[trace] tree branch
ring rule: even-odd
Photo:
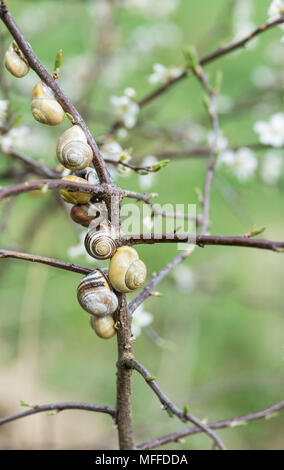
[[[2,149],[2,152],[16,160],[20,161],[22,163],[33,171],[37,175],[49,178],[60,178],[61,174],[58,172],[54,171],[50,169],[42,163],[40,163],[31,159],[17,151],[13,149],[10,150],[5,152],[4,153]]]
[[[38,405],[32,406],[29,410],[19,413],[14,414],[0,419],[0,425],[1,425],[26,417],[35,414],[43,412],[51,411],[60,412],[64,410],[82,410],[103,413],[111,415],[113,417],[115,417],[116,411],[114,407],[107,406],[81,402],[62,402],[58,403],[53,403],[45,405]]]
[[[173,414],[176,416],[183,422],[189,421],[198,426],[201,432],[205,432],[208,436],[212,438],[216,445],[222,450],[226,450],[226,448],[222,442],[210,428],[206,425],[200,421],[194,416],[186,412],[181,411],[162,391],[157,384],[155,380],[153,380],[151,375],[144,366],[134,359],[126,359],[127,366],[134,369],[144,378],[146,382],[149,386],[154,392],[162,404],[165,410],[169,410]]]
[[[20,49],[24,55],[30,66],[44,83],[50,87],[54,93],[57,100],[61,105],[65,112],[68,112],[72,117],[74,122],[82,128],[92,149],[94,157],[94,165],[101,183],[111,184],[112,180],[100,151],[95,140],[85,122],[77,110],[63,92],[56,79],[51,76],[42,64],[21,32],[7,8],[5,3],[1,2],[0,9],[0,17],[15,40]]]
[[[12,251],[8,250],[0,249],[0,259],[6,259],[10,258],[23,260],[43,264],[48,265],[57,268],[86,275],[93,271],[88,268],[71,263],[65,262],[51,258],[25,253]]]
[[[271,416],[284,408],[284,400],[271,407],[261,411],[217,422],[206,425],[211,429],[215,429],[232,428],[236,427],[240,424],[247,423],[247,422],[261,419],[267,419]],[[148,441],[136,447],[139,450],[146,450],[155,448],[160,446],[165,445],[171,442],[179,442],[179,440],[185,437],[203,432],[200,428],[196,426],[163,436],[154,440]]]

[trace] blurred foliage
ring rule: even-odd
[[[157,289],[165,295],[148,299],[144,307],[154,315],[153,329],[173,347],[159,347],[144,333],[138,337],[135,346],[136,357],[156,376],[163,390],[181,407],[188,405],[190,412],[201,418],[213,421],[256,411],[283,399],[283,306],[283,258],[277,254],[239,248],[206,247],[197,249],[185,263],[194,272],[195,288],[189,292],[179,289],[171,275]],[[1,416],[15,411],[21,398],[30,402],[69,400],[77,400],[111,404],[115,402],[116,340],[101,341],[88,326],[88,317],[76,302],[76,290],[80,275],[13,260],[0,262],[1,295],[0,348]],[[202,1],[182,0],[170,19],[157,19],[122,8],[116,12],[116,40],[112,54],[130,53],[135,31],[167,21],[176,24],[180,38],[176,46],[159,47],[135,57],[136,62],[131,68],[127,61],[121,77],[111,88],[111,74],[106,85],[99,80],[87,97],[93,113],[87,120],[96,137],[106,132],[113,120],[109,103],[110,94],[121,95],[126,87],[134,87],[140,99],[153,88],[147,81],[154,63],[183,66],[182,46],[195,44],[201,57],[232,37],[233,17],[229,0]],[[98,22],[91,1],[14,1],[8,3],[16,20],[44,64],[52,70],[57,50],[63,50],[60,80],[72,83],[71,59],[78,56],[91,58],[96,55]],[[256,46],[221,59],[206,68],[212,78],[219,69],[223,71],[222,94],[229,96],[236,103],[243,102],[243,111],[220,115],[222,131],[232,146],[258,142],[252,129],[255,122],[283,109],[281,94],[266,107],[268,92],[258,93],[256,107],[249,103],[255,92],[251,77],[255,67],[269,63],[271,47],[282,48],[282,61],[275,69],[283,66],[284,50],[280,43],[281,31],[273,30],[261,36]],[[212,234],[246,234],[255,224],[267,227],[264,237],[283,240],[283,181],[272,187],[266,185],[257,177],[243,185],[227,172],[219,172],[212,193]],[[53,203],[52,194],[39,197],[25,194],[13,201],[12,214],[5,232],[1,237],[1,247],[25,251],[71,261],[67,250],[78,243],[78,234],[67,214]],[[185,80],[143,110],[139,119],[149,128],[170,125],[181,119],[201,121],[210,130],[202,102],[202,92],[193,78]],[[72,439],[66,430],[61,447],[116,447],[116,435],[109,418],[77,412],[65,412],[59,417],[43,417],[41,423],[42,436],[41,447],[57,446],[58,433],[50,435],[45,421],[71,419],[75,422]],[[206,159],[184,159],[170,164],[157,173],[152,190],[158,193],[160,203],[197,203],[196,187],[203,188]],[[134,374],[133,399],[134,428],[137,443],[184,427],[176,418],[170,419],[140,377]],[[231,430],[220,431],[220,436],[231,449],[283,448],[283,414],[275,419],[253,423]],[[32,120],[29,110],[29,92],[37,79],[32,71],[21,83],[9,77],[12,111],[21,116],[22,124],[32,125],[32,133],[48,136],[50,145],[37,144],[34,156],[52,166],[55,162],[55,142],[62,129],[45,129]],[[147,265],[149,274],[158,270],[177,253],[173,245],[140,247],[138,252]],[[153,154],[161,148],[156,138],[141,138],[135,128],[123,144],[137,155]],[[16,441],[9,437],[8,425],[0,430],[0,446],[32,448],[37,445],[32,438],[33,418],[28,418],[24,434]],[[266,21],[269,0],[253,0],[253,19],[256,25]],[[180,444],[170,444],[168,448],[208,448],[208,437],[195,436]],[[137,174],[116,181],[124,188],[139,190]],[[21,383],[32,378],[35,385],[25,396]],[[11,371],[15,374],[12,393],[6,377]],[[9,159],[1,153],[0,170],[6,168]],[[74,261],[87,265],[82,255]],[[17,368],[19,364],[27,372],[22,376]],[[5,403],[5,395],[11,395],[14,401]],[[85,103],[80,101],[77,107],[84,112]],[[3,202],[1,220],[6,216]],[[4,32],[8,45],[10,35]],[[168,142],[169,149],[177,146]]]

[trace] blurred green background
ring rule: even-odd
[[[144,308],[155,317],[151,327],[160,336],[161,347],[144,330],[134,345],[136,357],[156,376],[161,387],[181,408],[185,403],[193,414],[210,422],[257,411],[283,399],[283,325],[283,259],[280,254],[256,250],[210,246],[196,249],[185,263],[193,280],[185,290],[171,275],[157,287],[164,296],[147,299]],[[222,0],[180,0],[175,10],[166,17],[158,10],[156,14],[146,14],[143,10],[120,7],[115,10],[112,44],[102,72],[83,100],[80,95],[81,72],[92,84],[92,75],[83,66],[94,62],[99,50],[98,42],[105,1],[13,1],[7,2],[16,20],[44,64],[51,70],[57,50],[63,48],[62,86],[84,114],[96,138],[105,133],[114,119],[109,102],[110,95],[122,95],[125,87],[134,87],[139,99],[153,88],[147,81],[154,63],[183,66],[182,46],[196,44],[201,57],[233,37],[237,19],[236,1]],[[0,416],[20,411],[19,402],[40,403],[73,400],[115,404],[115,385],[116,339],[104,341],[95,336],[88,324],[88,317],[76,302],[76,289],[80,275],[15,260],[1,260],[0,265]],[[220,114],[221,129],[232,147],[258,142],[253,129],[254,122],[283,110],[282,83],[274,88],[258,89],[251,78],[257,67],[266,65],[279,75],[283,66],[284,46],[280,44],[281,31],[276,29],[262,35],[256,44],[246,50],[223,58],[207,68],[212,78],[217,70],[223,70],[222,94],[231,99],[231,112]],[[56,203],[51,193],[38,197],[25,193],[9,204],[1,205],[1,247],[43,255],[94,267],[83,254],[75,259],[70,257],[69,248],[78,244],[78,228],[72,225],[68,216]],[[283,178],[275,185],[265,185],[258,174],[248,182],[242,184],[229,171],[219,170],[212,191],[211,233],[223,235],[245,234],[255,224],[267,227],[265,238],[283,240]],[[117,448],[116,431],[109,417],[75,411],[65,411],[56,416],[35,416],[0,427],[0,448]],[[121,144],[137,156],[184,147],[183,141],[149,136],[149,130],[174,126],[191,128],[191,121],[211,130],[202,102],[203,94],[194,78],[182,82],[141,111],[139,123]],[[67,120],[60,128],[48,129],[33,120],[29,110],[29,94],[37,79],[33,71],[20,82],[4,73],[5,80],[10,84],[11,109],[16,117],[31,128],[26,153],[52,166],[56,165],[55,144],[58,135],[69,125]],[[196,188],[202,188],[206,166],[206,159],[175,159],[156,175],[151,191],[159,193],[159,203],[197,203]],[[137,443],[183,428],[176,418],[170,419],[140,377],[134,374],[133,395],[133,420]],[[284,414],[276,418],[218,432],[230,449],[284,449]],[[138,248],[140,255],[147,265],[149,277],[178,253],[174,245]],[[165,447],[172,449],[204,449],[212,445],[206,436],[199,435]],[[251,18],[255,26],[266,21],[269,0],[253,0]],[[141,191],[138,175],[133,174],[116,179],[122,187]],[[9,158],[1,153],[0,172],[9,167]],[[6,46],[10,37],[0,24]],[[266,152],[258,152],[257,157],[261,160]],[[1,185],[12,184],[11,180],[4,180]]]

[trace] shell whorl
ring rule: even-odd
[[[116,334],[115,323],[112,317],[113,316],[108,315],[107,316],[99,318],[92,316],[90,318],[90,325],[91,327],[95,332],[98,336],[104,339],[109,339],[113,337]]]
[[[91,147],[88,145],[86,137],[84,133],[81,128],[77,124],[71,128],[65,131],[60,137],[58,141],[56,150],[57,156],[61,164],[65,167],[71,170],[78,170],[86,168],[92,162],[93,154]]]
[[[125,293],[130,292],[140,287],[144,284],[146,278],[147,272],[145,264],[140,260],[137,252],[133,248],[126,246],[117,249],[116,253],[115,253],[110,262],[109,269],[109,279],[112,285],[117,291]]]
[[[64,117],[64,111],[60,104],[57,102],[51,89],[41,82],[39,82],[34,88],[32,92],[31,109],[33,116],[38,122],[49,125],[58,125],[63,121]]]
[[[116,251],[116,245],[114,239],[110,235],[107,228],[101,225],[101,230],[97,231],[93,228],[89,230],[85,238],[85,247],[89,255],[97,259],[107,259],[112,257]]]
[[[17,53],[13,45],[14,44],[11,44],[8,49],[6,53],[5,52],[4,64],[7,70],[14,76],[18,78],[22,78],[23,77],[28,73],[30,68],[29,65],[25,59],[20,57],[19,53]]]
[[[92,315],[103,316],[113,314],[118,306],[118,300],[115,294],[110,288],[108,281],[101,271],[96,270],[85,277],[79,284],[77,290],[77,297],[82,308]]]
[[[90,200],[92,196],[90,193],[86,193],[77,191],[70,191],[64,188],[60,190],[60,193],[63,200],[68,203],[77,204],[87,204]],[[78,183],[85,184],[87,183],[85,179],[78,177],[74,175],[69,175],[67,176],[62,178],[63,180],[76,182]]]

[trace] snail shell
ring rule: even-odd
[[[75,191],[70,191],[64,188],[65,189],[60,189],[60,193],[63,200],[68,203],[77,204],[87,204],[90,200],[92,196],[92,194]],[[73,175],[69,175],[67,176],[62,178],[63,180],[72,181],[74,182],[86,184],[87,183],[85,179]]]
[[[93,153],[91,147],[88,145],[86,137],[82,129],[78,125],[74,125],[73,127],[68,129],[60,136],[58,141],[56,150],[57,156],[61,164],[65,167],[73,171],[78,170],[85,168],[91,164],[93,157]]]
[[[96,217],[96,212],[95,210],[93,211],[92,205],[86,204],[84,205],[74,205],[71,210],[70,215],[73,221],[85,227],[88,227],[93,219]],[[99,212],[97,212],[98,214],[99,216]]]
[[[109,339],[113,337],[116,334],[115,323],[112,317],[113,316],[108,315],[107,316],[98,318],[93,316],[90,317],[90,325],[94,331],[95,331],[98,336],[104,339]]]
[[[77,291],[77,297],[80,304],[84,310],[93,315],[102,316],[109,315],[115,312],[118,306],[118,301],[117,297],[111,289],[107,279],[100,270],[96,270],[85,277],[78,286]]]
[[[49,125],[58,125],[63,121],[64,117],[64,111],[60,104],[56,100],[54,96],[53,92],[48,86],[41,82],[39,82],[34,88],[32,92],[31,109],[33,116],[38,122]]]
[[[112,257],[116,251],[116,246],[115,242],[111,236],[110,237],[110,232],[107,226],[101,225],[99,230],[95,227],[90,229],[87,234],[85,238],[85,247],[89,255],[97,259],[107,259]]]
[[[14,76],[20,78],[24,77],[29,71],[29,67],[30,68],[28,63],[18,48],[18,50],[14,47],[12,43],[9,47],[6,53],[5,52],[4,64],[7,70]]]
[[[140,260],[137,252],[133,248],[126,246],[118,248],[111,260],[109,266],[109,278],[110,282],[115,289],[120,292],[126,293],[141,287],[144,283],[146,278],[147,272],[145,264]]]

